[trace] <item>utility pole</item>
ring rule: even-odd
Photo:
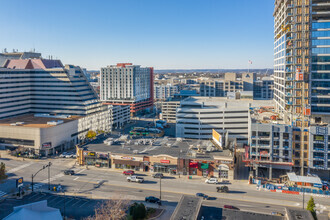
[[[50,167],[52,164],[53,163],[49,162],[48,167],[48,190],[50,190]]]
[[[160,179],[160,206],[161,204],[161,181],[162,177],[158,178]]]
[[[303,210],[304,208],[304,200],[305,192],[305,188],[301,188],[303,189]]]
[[[34,190],[34,186],[33,188],[34,184],[33,181],[34,175],[32,173],[32,184],[31,182],[32,193]]]

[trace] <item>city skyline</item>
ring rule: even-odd
[[[249,60],[254,61],[250,68],[271,68],[273,64],[273,2],[256,0],[247,2],[242,0],[233,2],[209,1],[168,1],[164,2],[146,1],[101,1],[97,4],[93,4],[86,1],[79,1],[79,11],[76,2],[57,1],[56,4],[42,4],[41,0],[26,4],[18,0],[3,3],[3,11],[0,16],[0,27],[4,30],[0,38],[1,45],[0,49],[27,51],[34,49],[46,56],[51,55],[55,58],[61,59],[65,63],[75,64],[88,69],[97,70],[108,65],[120,62],[127,62],[138,63],[144,66],[152,66],[156,69],[229,69],[234,68],[247,69]]]

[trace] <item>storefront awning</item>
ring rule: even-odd
[[[208,169],[209,168],[209,164],[205,163],[201,163],[201,169]]]
[[[113,163],[116,164],[130,165],[133,166],[140,166],[141,162],[139,161],[125,160],[115,159],[114,158]]]
[[[189,165],[189,167],[194,168],[198,168],[198,162],[190,162]]]

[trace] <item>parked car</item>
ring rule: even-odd
[[[135,182],[140,183],[144,182],[144,178],[133,175],[134,176],[128,176],[127,179],[128,182]]]
[[[162,178],[165,176],[161,173],[156,173],[151,176],[154,178]]]
[[[127,170],[122,172],[124,173],[122,174],[127,175],[134,175],[134,171],[132,170]]]
[[[241,210],[239,208],[234,206],[228,205],[224,205],[224,208],[237,210]]]
[[[218,179],[216,178],[208,178],[210,179],[206,179],[205,182],[205,183],[212,184],[217,184],[218,183]]]
[[[145,198],[145,202],[155,203],[160,204],[160,199],[156,197],[152,196],[147,197]]]
[[[58,156],[61,158],[65,158],[68,153],[66,152],[64,152],[60,155]]]
[[[68,153],[67,153],[65,157],[68,158],[73,158],[74,157],[74,153],[70,152]]]
[[[279,216],[283,216],[285,215],[279,212],[272,212],[271,215]]]
[[[219,186],[221,187],[216,187],[217,191],[217,192],[221,192],[228,193],[229,189],[227,186]]]
[[[64,174],[67,175],[74,175],[75,174],[74,170],[68,169],[69,170],[64,170]]]
[[[205,194],[201,193],[196,193],[197,198],[198,197],[202,197],[204,200],[208,200],[209,196]]]

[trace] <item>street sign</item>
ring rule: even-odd
[[[23,177],[22,177],[16,180],[16,187],[19,188],[23,186]]]

